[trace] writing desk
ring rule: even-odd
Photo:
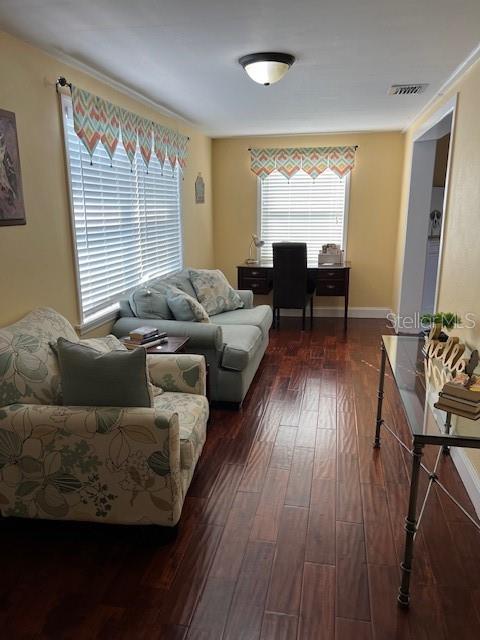
[[[349,289],[350,261],[339,264],[327,264],[319,266],[316,262],[308,262],[307,266],[309,278],[315,283],[315,296],[344,296],[344,327],[347,328]],[[261,261],[255,264],[242,264],[237,266],[238,278],[238,289],[252,290],[256,294],[269,294],[273,288],[273,262]]]

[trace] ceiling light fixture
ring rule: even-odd
[[[252,80],[260,84],[267,86],[281,80],[295,61],[295,57],[292,54],[271,52],[259,53],[249,54],[241,57],[238,61]]]

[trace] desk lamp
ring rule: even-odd
[[[256,249],[260,248],[264,246],[265,242],[259,238],[256,234],[252,234],[252,238],[249,249],[249,257],[245,261],[246,264],[255,264],[259,261],[258,260],[252,256],[253,248],[255,247]]]

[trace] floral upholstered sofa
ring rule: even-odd
[[[178,522],[186,493],[205,440],[209,408],[205,394],[206,374],[204,358],[197,355],[149,356],[150,381],[158,387],[153,408],[85,407],[61,406],[60,376],[56,357],[49,344],[61,336],[73,341],[79,340],[73,328],[66,319],[51,309],[41,307],[15,323],[0,330],[0,509],[2,516],[173,526]],[[97,348],[103,339],[96,340]]]

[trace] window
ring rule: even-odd
[[[273,258],[272,243],[286,241],[306,242],[308,249],[308,259],[315,262],[323,244],[336,243],[344,248],[345,242],[347,187],[349,177],[340,178],[328,169],[314,180],[302,171],[298,171],[289,181],[276,170],[260,182],[260,235],[265,244],[260,251],[262,260],[271,261]]]
[[[122,144],[118,145],[112,162],[101,144],[97,146],[91,163],[89,154],[74,130],[71,100],[63,97],[62,102],[73,214],[73,221],[82,322],[86,324],[116,308],[118,300],[140,283],[182,269],[182,251],[179,184],[179,168],[173,172],[167,160],[162,174],[160,163],[153,153],[148,171],[138,149],[132,168]]]

